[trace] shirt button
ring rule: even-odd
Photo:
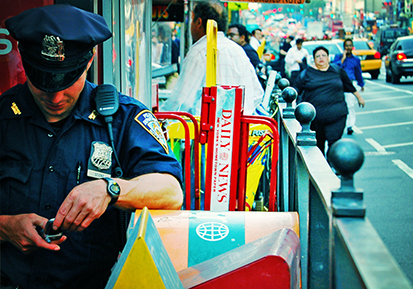
[[[44,209],[49,210],[51,209],[51,205],[47,203],[47,204],[44,205]]]
[[[53,166],[49,166],[48,170],[49,168],[49,172],[53,172],[54,171],[54,167]]]
[[[49,138],[51,138],[55,135],[51,132],[49,132],[48,135]]]

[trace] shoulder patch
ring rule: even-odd
[[[144,110],[142,111],[136,115],[135,120],[138,123],[150,134],[158,141],[165,150],[168,155],[169,153],[169,149],[168,145],[158,121],[156,117],[148,110]]]

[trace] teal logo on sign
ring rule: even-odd
[[[188,267],[192,266],[212,258],[236,248],[245,244],[245,220],[243,214],[208,213],[208,214],[200,212],[201,213],[193,213],[189,220],[188,262]]]
[[[229,229],[225,224],[212,222],[207,222],[209,223],[203,223],[197,226],[196,231],[197,235],[202,239],[207,241],[211,241],[213,242],[222,240],[229,235]]]

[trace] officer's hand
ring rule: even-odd
[[[106,190],[107,186],[105,180],[96,180],[81,184],[73,188],[60,207],[54,221],[54,229],[58,227],[62,227],[62,229],[72,231],[82,231],[90,225],[92,221],[100,217],[106,210],[111,199]]]
[[[48,243],[41,237],[36,229],[36,225],[44,228],[48,219],[34,214],[12,215],[14,216],[4,215],[0,217],[0,236],[2,241],[8,241],[21,251],[26,254],[39,249],[42,248],[49,250],[57,251],[61,249],[58,245],[65,241],[68,237],[62,236],[59,240]]]

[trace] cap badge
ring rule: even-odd
[[[47,60],[52,61],[64,61],[65,57],[64,44],[62,40],[61,41],[59,37],[45,35],[42,45],[42,49],[41,53],[43,57]]]

